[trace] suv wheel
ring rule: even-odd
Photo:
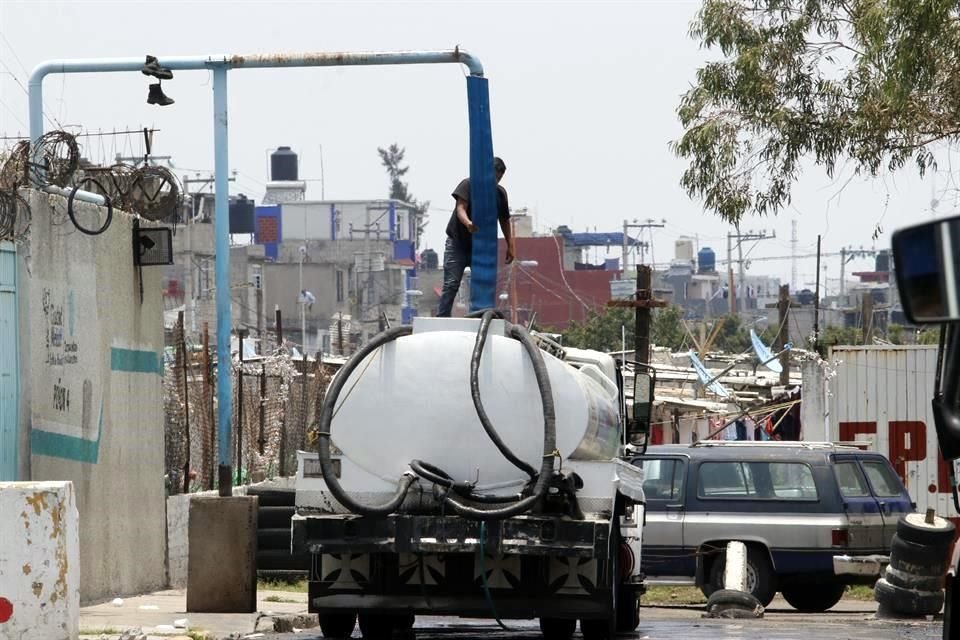
[[[845,585],[840,583],[831,584],[809,584],[783,585],[782,594],[784,598],[792,607],[801,612],[816,613],[827,611],[840,601],[845,591]]]
[[[769,557],[764,549],[751,545],[747,545],[747,589],[764,607],[768,606],[776,593],[776,578]],[[709,585],[705,585],[704,593],[708,596],[715,591],[724,588],[725,553],[721,552],[716,558],[711,566]]]

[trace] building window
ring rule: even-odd
[[[341,270],[336,270],[335,274],[336,286],[336,302],[343,302],[344,298],[344,272]]]

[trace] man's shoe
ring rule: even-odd
[[[147,54],[145,63],[141,70],[144,75],[152,76],[162,80],[165,79],[173,79],[173,74],[171,70],[161,66],[156,57]]]
[[[167,106],[173,104],[175,101],[171,98],[165,95],[162,91],[160,83],[157,83],[149,85],[149,91],[147,101],[148,104],[155,104],[161,106]]]

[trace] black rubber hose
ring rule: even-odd
[[[532,340],[527,332],[518,326],[510,325],[510,335],[521,342],[531,359],[541,397],[544,420],[544,443],[541,469],[532,495],[506,507],[486,509],[467,504],[447,494],[445,500],[458,515],[477,520],[494,520],[503,519],[527,512],[544,497],[553,474],[556,451],[556,418],[551,385],[547,368],[540,350]]]
[[[113,211],[111,199],[107,195],[102,195],[105,201],[106,213],[106,218],[100,227],[96,229],[89,229],[82,226],[78,221],[74,211],[74,201],[76,193],[87,183],[92,183],[96,185],[103,194],[108,193],[101,183],[95,179],[90,177],[85,177],[81,182],[70,191],[67,204],[67,212],[70,219],[78,230],[87,235],[94,236],[104,233],[111,224],[113,215]]]
[[[477,333],[475,344],[471,357],[470,374],[471,397],[478,417],[487,435],[503,456],[516,467],[527,474],[532,479],[536,478],[536,470],[529,464],[518,457],[502,440],[485,411],[480,394],[479,379],[480,364],[490,325],[494,317],[494,310],[486,310],[482,315],[480,327]]]
[[[414,475],[405,474],[400,478],[397,490],[393,497],[384,504],[371,506],[361,504],[352,499],[339,482],[331,459],[330,448],[331,439],[330,434],[333,415],[339,395],[349,377],[365,358],[387,343],[412,333],[412,326],[407,325],[389,329],[377,335],[355,353],[342,367],[333,380],[324,398],[319,421],[318,445],[320,466],[326,485],[335,498],[345,507],[354,513],[369,516],[380,516],[392,514],[403,502],[410,487],[417,479]]]

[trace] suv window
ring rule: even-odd
[[[870,495],[869,491],[855,461],[836,462],[833,467],[835,476],[837,480],[842,496],[847,497],[866,497]]]
[[[634,464],[641,467],[644,472],[643,489],[647,500],[681,500],[684,480],[684,466],[683,461],[676,459],[641,459],[635,461]]]
[[[876,460],[867,460],[865,459],[861,461],[866,474],[873,489],[874,493],[877,497],[893,497],[902,495],[901,483],[886,461]]]
[[[704,498],[766,499],[787,500],[818,500],[818,495],[812,471],[806,464],[800,463],[766,462],[705,462],[699,466],[698,491],[699,495]]]

